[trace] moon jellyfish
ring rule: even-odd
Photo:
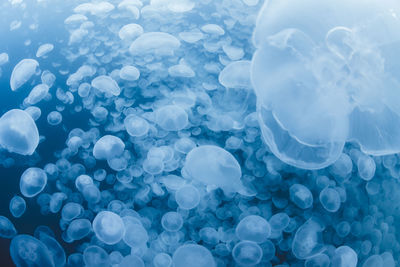
[[[20,181],[20,190],[23,196],[30,198],[35,196],[42,192],[45,187],[47,183],[47,176],[46,172],[42,169],[36,167],[32,167],[27,169],[26,169],[21,176]]]
[[[184,129],[188,124],[188,116],[185,110],[182,108],[176,105],[168,105],[160,108],[155,111],[155,115],[157,124],[163,129],[167,131],[178,131]]]
[[[164,214],[161,219],[161,224],[164,229],[164,230],[172,232],[179,231],[183,225],[183,220],[182,215],[176,212],[168,212]]]
[[[292,244],[292,252],[296,258],[301,259],[307,259],[319,254],[324,250],[324,246],[322,242],[322,234],[323,228],[321,224],[312,218],[307,221],[297,229]]]
[[[172,267],[173,262],[171,256],[165,253],[158,253],[153,259],[153,263],[154,267]]]
[[[148,242],[149,238],[147,230],[146,230],[138,219],[130,216],[126,216],[122,218],[125,228],[125,232],[123,237],[123,241],[129,246],[133,248],[134,247],[138,247],[142,246]]]
[[[357,266],[358,258],[356,252],[351,248],[347,246],[341,246],[337,248],[336,248],[334,252],[334,254],[331,261],[332,266],[355,267]]]
[[[129,24],[125,25],[119,30],[118,35],[121,40],[133,41],[135,39],[142,34],[143,34],[143,30],[142,26],[138,24],[132,23],[133,24]]]
[[[295,184],[291,186],[289,190],[290,194],[290,200],[297,206],[302,209],[305,209],[310,208],[313,204],[313,197],[311,192],[308,188],[303,185],[299,184]]]
[[[41,45],[38,49],[36,53],[36,57],[38,57],[39,58],[44,56],[51,52],[54,48],[54,45],[49,43],[48,43]]]
[[[245,240],[252,241],[258,243],[262,243],[266,241],[270,237],[271,233],[271,227],[267,220],[257,215],[250,215],[245,217],[240,221],[236,227],[235,232],[237,237],[241,240]]]
[[[333,188],[325,187],[320,193],[319,198],[322,205],[328,212],[335,212],[339,210],[341,202],[340,196],[338,191]]]
[[[101,241],[107,244],[112,245],[118,243],[123,237],[125,233],[125,228],[124,223],[120,216],[112,212],[108,211],[102,211],[97,214],[92,223],[93,227],[93,231],[95,232],[97,238]]]
[[[180,47],[180,41],[175,37],[170,34],[163,32],[149,32],[141,35],[133,41],[129,48],[129,52],[133,55],[142,55],[151,54],[163,56],[172,55],[175,50]]]
[[[200,202],[200,196],[199,192],[197,188],[191,185],[187,185],[180,188],[176,191],[175,196],[176,201],[180,208],[188,210],[192,209],[196,207],[197,207]]]
[[[9,209],[12,215],[16,218],[17,218],[21,217],[24,213],[26,209],[26,204],[25,200],[21,197],[19,196],[15,196],[10,200]]]
[[[0,216],[0,237],[9,239],[12,238],[17,235],[17,231],[15,227],[11,221],[6,217],[4,216]]]
[[[85,237],[92,231],[92,227],[91,222],[87,219],[74,219],[68,226],[66,233],[69,238],[73,240],[80,240]]]
[[[174,267],[185,267],[189,266],[196,267],[215,267],[216,264],[212,255],[210,251],[206,248],[200,245],[194,244],[187,244],[181,246],[176,249],[174,253],[172,258]]]
[[[252,266],[256,265],[261,261],[263,254],[263,252],[261,248],[257,243],[249,241],[241,241],[235,245],[232,251],[232,256],[236,263],[243,266]]]
[[[30,115],[26,112],[22,110],[16,109],[12,109],[4,114],[0,119],[0,145],[6,149],[10,152],[12,152],[23,155],[32,155],[36,149],[39,143],[39,133],[36,125],[34,121]]]
[[[12,72],[10,80],[10,86],[13,92],[14,91],[15,91],[25,84],[35,73],[37,73],[39,67],[39,63],[36,60],[32,59],[23,59],[15,66]]]
[[[54,263],[50,253],[48,249],[43,242],[31,236],[27,235],[18,235],[12,239],[10,247],[10,254],[13,261],[17,266],[21,266],[54,267]]]
[[[28,96],[25,100],[26,103],[30,105],[34,105],[38,103],[45,98],[49,90],[49,86],[45,84],[39,84],[32,89]]]
[[[124,125],[126,130],[130,136],[135,137],[140,137],[145,136],[148,132],[150,127],[148,122],[144,119],[136,115],[130,114],[124,120]]]
[[[119,74],[121,79],[129,81],[133,81],[138,80],[140,76],[140,72],[139,71],[136,67],[132,66],[125,66],[122,68],[121,69]]]
[[[117,96],[120,94],[121,90],[119,86],[116,81],[109,76],[103,75],[101,75],[92,80],[91,85],[92,87],[97,89],[101,92],[106,94],[106,96]]]
[[[83,260],[85,264],[85,266],[91,267],[104,266],[110,266],[110,260],[109,256],[106,251],[102,248],[98,246],[94,245],[90,246],[89,246],[84,250],[83,255]]]
[[[226,66],[220,73],[218,79],[223,86],[227,88],[251,88],[250,74],[250,70],[251,62],[243,60],[244,61],[235,61]]]
[[[55,126],[61,123],[62,121],[62,116],[60,112],[56,111],[53,111],[49,113],[47,117],[47,121],[49,125]]]
[[[121,139],[115,136],[111,135],[106,135],[102,137],[95,143],[95,144],[93,148],[93,155],[96,159],[101,160],[106,160],[114,158],[120,156],[123,152],[125,148],[125,145]]]
[[[187,154],[184,166],[184,171],[190,178],[205,184],[208,185],[214,185],[219,187],[228,192],[236,192],[242,188],[242,184],[240,180],[242,175],[240,166],[237,160],[233,156],[233,155],[224,149],[213,145],[203,145],[193,149]]]

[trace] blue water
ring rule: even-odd
[[[298,266],[351,267],[400,266],[400,106],[399,51],[400,4],[393,0],[369,0],[365,7],[355,0],[306,0],[295,2],[279,0],[91,0],[3,0],[0,4],[0,266],[131,266],[135,267]],[[26,209],[20,217],[14,217],[8,204],[16,194],[26,200]],[[38,85],[48,90],[33,103],[32,89]],[[37,57],[38,48],[45,43],[54,47],[43,56]],[[41,75],[48,72],[55,77],[54,83],[45,80]],[[47,117],[56,110],[62,120]],[[42,113],[38,119],[32,112],[34,107]],[[9,60],[1,60],[6,53]]]

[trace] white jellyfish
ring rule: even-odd
[[[12,72],[10,80],[10,86],[13,92],[14,91],[15,91],[22,86],[36,73],[37,73],[39,67],[39,63],[36,60],[32,59],[23,59],[15,66]]]
[[[16,109],[12,109],[4,114],[0,119],[0,146],[6,149],[10,152],[17,153],[23,155],[32,155],[36,149],[38,145],[39,141],[39,135],[37,127],[34,121],[30,115],[26,112],[22,110]]]

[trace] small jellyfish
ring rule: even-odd
[[[89,96],[91,88],[91,85],[87,83],[83,83],[79,85],[78,90],[78,94],[81,98],[85,98],[85,97]]]
[[[45,98],[49,90],[49,86],[45,84],[40,84],[38,85],[37,85],[33,88],[24,102],[29,105],[34,105],[38,103]]]
[[[204,243],[215,246],[219,242],[220,238],[219,237],[219,233],[214,228],[210,227],[202,227],[199,232],[199,236]]]
[[[42,169],[36,167],[32,167],[27,169],[26,169],[21,176],[20,181],[20,190],[23,196],[30,198],[35,196],[42,192],[45,187],[47,183],[47,176],[46,172]]]
[[[24,111],[28,113],[32,118],[35,121],[39,119],[41,115],[41,109],[35,106],[31,106],[27,107]]]
[[[243,266],[252,266],[256,265],[261,261],[263,254],[263,252],[261,248],[257,243],[250,241],[240,241],[240,242],[236,244],[232,250],[232,256],[236,263]]]
[[[311,192],[308,188],[303,185],[299,184],[294,184],[290,187],[289,191],[290,195],[290,200],[297,206],[302,209],[307,209],[313,206],[313,197]]]
[[[39,133],[36,125],[34,121],[30,115],[26,112],[22,110],[16,109],[12,109],[4,114],[0,119],[0,146],[1,146],[11,152],[23,155],[32,155],[36,149],[39,143]]]
[[[8,54],[3,52],[4,53],[0,53],[0,66],[1,66],[9,62],[9,56]]]
[[[170,255],[161,252],[156,255],[155,256],[153,259],[153,263],[154,267],[172,267],[172,259]]]
[[[175,232],[180,230],[183,225],[183,220],[182,215],[176,212],[168,212],[164,214],[161,219],[161,224],[164,229],[165,230],[171,232]]]
[[[49,113],[47,117],[47,121],[49,125],[55,126],[61,123],[62,121],[62,116],[60,112],[56,111],[53,111]]]
[[[240,180],[242,174],[240,165],[234,156],[224,149],[213,145],[203,145],[193,149],[187,154],[184,166],[184,170],[190,178],[208,185],[215,185],[228,192],[236,192],[242,188],[243,186]]]
[[[120,78],[127,81],[134,81],[138,80],[140,76],[140,72],[139,71],[136,67],[128,65],[121,68],[121,69],[119,73]]]
[[[118,96],[121,92],[121,90],[119,86],[115,80],[110,77],[105,75],[101,75],[92,80],[91,85],[92,87],[97,89],[101,92],[111,96]]]
[[[27,235],[16,235],[12,240],[10,246],[10,254],[13,261],[17,266],[30,266],[51,267],[55,267],[53,260],[50,253],[48,249],[43,242],[31,236]]]
[[[10,80],[10,84],[12,91],[15,91],[22,86],[37,72],[39,67],[39,63],[36,60],[32,59],[23,59],[15,66],[12,72]]]
[[[79,204],[74,202],[68,202],[70,203],[66,203],[62,209],[61,214],[62,219],[66,221],[70,221],[76,218],[82,214],[83,214],[84,211],[82,205]]]
[[[305,267],[316,267],[314,266],[323,267],[329,267],[330,265],[330,257],[325,254],[320,254],[308,259],[307,259],[305,263]]]
[[[166,105],[156,110],[155,113],[156,123],[163,129],[167,131],[179,131],[185,128],[188,124],[188,116],[185,110],[182,108],[176,105]]]
[[[290,218],[287,214],[282,212],[283,213],[278,213],[273,215],[269,220],[270,225],[272,230],[275,231],[281,231],[285,229],[289,224],[290,222]]]
[[[298,228],[295,234],[292,244],[292,252],[296,258],[301,259],[307,259],[312,257],[322,252],[325,246],[322,243],[322,233],[321,233],[323,229],[322,225],[318,222],[311,218]]]
[[[81,192],[83,191],[84,187],[88,186],[89,185],[93,185],[93,180],[90,176],[83,174],[81,175],[79,175],[75,180],[75,185],[77,189]]]
[[[180,208],[187,210],[193,209],[193,208],[197,207],[200,202],[200,196],[199,192],[197,188],[191,185],[187,185],[178,189],[175,194],[175,199]]]
[[[271,233],[271,227],[268,221],[262,217],[257,215],[250,215],[245,217],[240,221],[236,227],[235,232],[237,237],[241,240],[245,240],[252,241],[258,243],[262,243],[266,241],[270,237]]]
[[[94,204],[98,203],[101,199],[101,193],[97,186],[93,184],[85,186],[82,190],[82,194],[86,201],[90,204]]]
[[[100,247],[95,245],[91,245],[86,248],[83,253],[83,260],[85,264],[85,266],[90,267],[106,266],[110,266],[110,259],[108,254],[104,249]]]
[[[358,258],[356,252],[351,248],[347,246],[341,246],[337,248],[336,248],[334,252],[334,254],[331,260],[331,266],[351,267],[355,267],[357,266]]]
[[[250,74],[251,62],[244,60],[242,61],[236,61],[229,64],[221,71],[218,78],[221,85],[227,88],[251,88]]]
[[[24,213],[26,209],[26,204],[25,200],[21,197],[16,195],[10,200],[9,209],[12,215],[16,218],[17,218],[21,217]]]
[[[368,257],[363,264],[362,267],[383,267],[384,265],[384,263],[382,257],[379,255],[372,255]]]
[[[9,239],[12,238],[17,235],[17,231],[14,225],[8,218],[4,216],[0,216],[0,238],[5,238]]]
[[[200,245],[194,244],[186,244],[177,248],[174,253],[172,258],[174,267],[189,267],[187,266],[196,267],[215,267],[216,264],[212,255],[210,251],[206,248]]]
[[[375,162],[372,157],[365,155],[363,155],[358,158],[357,163],[358,173],[361,178],[366,181],[368,181],[372,179],[374,177],[376,169],[376,165]]]
[[[147,231],[138,219],[130,216],[126,216],[122,218],[125,228],[125,233],[123,237],[123,241],[128,245],[131,247],[139,247],[148,242],[149,238]]]
[[[64,250],[57,240],[56,240],[52,237],[46,234],[42,233],[39,237],[39,240],[47,247],[52,258],[55,266],[65,266],[66,260],[66,255]]]
[[[117,266],[122,267],[133,267],[131,266],[140,267],[145,267],[145,265],[142,259],[136,255],[131,254],[123,258],[119,265]]]
[[[101,241],[107,244],[112,245],[118,243],[123,237],[125,233],[125,228],[124,223],[120,216],[112,212],[108,211],[100,211],[96,216],[93,221],[92,226],[97,238]]]
[[[38,49],[36,53],[36,57],[38,57],[39,58],[44,56],[51,52],[54,48],[54,45],[49,43],[48,43],[41,45]]]
[[[130,114],[124,120],[124,125],[126,130],[130,136],[135,137],[140,137],[145,136],[148,132],[150,127],[148,122],[144,119],[136,115]]]
[[[335,212],[339,210],[341,203],[340,195],[339,195],[338,191],[333,188],[327,187],[320,192],[319,198],[321,203],[325,210],[329,212]]]
[[[343,153],[342,153],[337,161],[334,162],[329,168],[329,170],[334,177],[337,182],[341,183],[347,180],[351,174],[353,168],[353,164],[351,159],[347,154]]]
[[[133,24],[129,24],[125,25],[119,30],[118,35],[121,40],[133,41],[134,39],[143,34],[143,29],[141,25],[132,23]]]
[[[174,51],[180,47],[180,42],[177,38],[170,34],[163,32],[148,32],[141,35],[133,41],[129,48],[129,52],[134,56],[139,55],[156,54],[154,55],[164,56],[173,55]]]
[[[102,137],[101,137],[95,144],[93,148],[93,155],[96,159],[101,160],[106,160],[114,158],[120,156],[123,152],[125,148],[125,145],[123,141],[119,138],[115,136],[111,135],[106,135]]]
[[[92,231],[92,227],[91,222],[87,219],[75,219],[69,224],[66,232],[68,237],[72,239],[73,240],[79,240],[85,237]]]

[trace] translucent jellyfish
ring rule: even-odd
[[[61,214],[62,219],[66,221],[70,221],[78,217],[82,214],[83,214],[84,210],[82,206],[82,205],[79,204],[74,202],[68,202],[70,203],[66,203],[62,209]]]
[[[340,183],[344,182],[344,181],[348,180],[351,175],[353,167],[353,164],[351,159],[347,154],[343,153],[341,153],[339,157],[329,168],[329,170],[336,180]]]
[[[0,216],[0,238],[6,238],[8,239],[12,238],[17,235],[17,230],[16,230],[14,225],[13,224],[8,218],[4,216]]]
[[[62,116],[60,112],[56,111],[53,111],[48,114],[47,119],[48,124],[54,126],[59,125],[62,121]]]
[[[54,266],[65,266],[66,261],[66,257],[64,249],[62,247],[57,240],[56,240],[52,237],[46,234],[42,233],[39,237],[40,241],[48,248],[50,255],[53,260]]]
[[[10,200],[9,209],[11,213],[15,218],[19,218],[20,217],[25,213],[26,207],[26,203],[24,199],[22,197],[18,196],[15,196]]]
[[[361,178],[366,181],[367,181],[371,180],[374,176],[375,174],[376,166],[375,162],[372,157],[365,155],[363,155],[358,158],[357,163],[358,173]]]
[[[124,125],[126,130],[130,136],[135,137],[140,137],[144,136],[148,133],[150,126],[148,122],[144,119],[143,118],[133,114],[129,114],[124,120]]]
[[[194,30],[194,31],[187,32],[183,32],[179,33],[179,37],[184,41],[188,43],[195,43],[199,41],[204,38],[204,34],[198,30]]]
[[[170,76],[175,77],[179,77],[190,78],[195,76],[195,72],[186,64],[185,63],[182,63],[175,65],[168,68],[168,72]]]
[[[18,235],[12,239],[10,246],[10,254],[13,261],[17,266],[32,266],[51,267],[55,267],[53,260],[49,251],[47,247],[43,243],[43,242],[31,236],[27,235]]]
[[[36,167],[32,167],[27,169],[26,169],[21,176],[20,181],[20,190],[23,196],[28,197],[33,197],[37,195],[41,192],[42,192],[45,187],[47,184],[47,176],[46,172],[42,169]]]
[[[313,197],[311,192],[308,188],[303,185],[299,184],[295,184],[290,187],[289,191],[290,195],[290,200],[297,206],[302,209],[306,209],[312,207],[313,203]]]
[[[87,83],[84,83],[80,84],[78,88],[78,92],[79,96],[83,98],[88,96],[90,93],[91,85]]]
[[[282,213],[277,213],[272,216],[269,220],[269,223],[271,227],[272,231],[280,231],[284,230],[289,224],[290,222],[290,218],[286,213],[280,212]]]
[[[26,103],[30,105],[34,105],[36,104],[45,98],[49,90],[49,86],[45,84],[39,84],[32,89],[25,101],[26,101]]]
[[[68,17],[64,20],[64,24],[68,25],[77,24],[81,24],[83,22],[88,20],[88,19],[85,15],[79,14],[74,14]]]
[[[174,253],[172,258],[174,267],[185,267],[189,266],[196,267],[215,267],[216,264],[212,255],[210,251],[206,248],[200,245],[194,244],[187,244],[181,246],[176,249]]]
[[[380,255],[382,257],[384,264],[385,267],[395,267],[396,264],[394,260],[393,256],[391,252],[385,252]]]
[[[110,3],[105,1],[100,1],[102,2],[92,3],[85,3],[81,4],[74,8],[74,12],[83,14],[90,13],[91,15],[104,17],[103,16],[115,9],[114,5]]]
[[[90,176],[83,174],[81,175],[79,175],[75,180],[75,185],[77,189],[81,192],[83,191],[84,187],[88,186],[89,185],[93,185],[93,180]]]
[[[1,66],[9,62],[9,57],[7,53],[0,53],[0,66]]]
[[[140,76],[140,72],[139,71],[136,67],[128,65],[121,68],[119,75],[121,79],[129,81],[133,81],[138,80]]]
[[[0,146],[1,146],[11,152],[23,155],[32,155],[36,149],[38,145],[39,141],[39,135],[37,127],[34,121],[30,115],[26,112],[22,110],[16,109],[12,109],[4,114],[0,119]]]
[[[154,267],[172,267],[173,262],[171,256],[165,253],[158,253],[153,259],[153,263]]]
[[[41,79],[42,83],[48,85],[46,86],[51,87],[53,86],[56,79],[56,76],[54,74],[47,70],[46,70],[42,72]]]
[[[200,196],[199,192],[197,188],[191,185],[187,185],[178,189],[175,194],[175,199],[180,208],[188,210],[192,209],[196,207],[197,207],[200,202]]]
[[[379,255],[372,255],[368,257],[363,264],[362,267],[383,267],[384,265],[384,263],[382,257]]]
[[[134,266],[141,267],[145,267],[145,265],[142,259],[136,255],[132,255],[132,254],[125,257],[124,258],[119,265],[119,267],[129,267]]]
[[[223,86],[227,88],[251,88],[250,73],[251,61],[241,60],[243,61],[235,61],[227,65],[220,73],[218,79]]]
[[[75,219],[69,224],[66,232],[68,237],[72,239],[73,240],[80,240],[85,237],[92,231],[92,227],[91,222],[87,219]]]
[[[138,247],[142,246],[148,242],[149,238],[147,231],[143,226],[140,221],[140,220],[131,216],[126,216],[122,218],[125,226],[125,233],[123,237],[123,241],[128,245],[131,247]]]
[[[320,254],[308,259],[307,259],[305,263],[305,267],[312,267],[316,266],[323,267],[329,267],[330,265],[330,257],[325,254]]]
[[[195,2],[194,2],[190,0],[171,0],[173,1],[168,1],[168,9],[173,12],[180,13],[182,13],[190,11],[195,7]]]
[[[193,149],[187,154],[184,166],[184,172],[186,172],[190,178],[208,185],[215,185],[228,192],[236,192],[242,188],[242,184],[240,180],[242,175],[240,166],[237,160],[233,156],[233,155],[224,149],[213,145],[203,145]]]
[[[118,96],[121,92],[121,90],[119,86],[116,81],[109,76],[103,75],[102,75],[93,79],[91,83],[91,86],[97,89],[101,92],[111,96]]]
[[[299,227],[296,232],[292,244],[292,252],[296,258],[301,259],[306,259],[310,258],[319,254],[324,250],[324,246],[322,242],[322,234],[323,228],[321,224],[313,219],[309,219],[309,220]]]
[[[257,243],[249,241],[241,241],[235,245],[232,251],[232,256],[236,263],[243,266],[252,266],[256,265],[261,261],[263,254],[263,252],[261,248]]]
[[[36,53],[36,57],[38,57],[39,58],[44,56],[51,52],[54,48],[54,45],[49,43],[48,43],[41,45],[38,49]]]
[[[347,246],[339,246],[334,252],[334,254],[331,260],[331,266],[351,267],[355,267],[357,266],[358,258],[356,252],[351,248]]]
[[[96,159],[101,160],[106,160],[114,158],[120,156],[123,152],[125,148],[125,145],[123,141],[119,138],[115,136],[111,135],[106,135],[97,140],[97,141],[94,146],[93,151],[93,155]]]
[[[155,111],[156,123],[163,129],[167,131],[178,131],[184,129],[188,124],[188,116],[185,110],[182,108],[176,105],[167,105],[160,108]]]
[[[100,247],[95,245],[91,245],[86,248],[83,253],[83,258],[85,265],[86,266],[90,267],[105,266],[110,266],[110,259],[108,254],[104,249]]]
[[[283,161],[294,166],[307,169],[320,169],[332,164],[340,155],[346,141],[356,141],[363,152],[374,155],[382,155],[400,152],[400,110],[394,100],[400,97],[398,88],[399,80],[397,73],[399,63],[392,55],[399,39],[396,28],[399,23],[397,17],[400,12],[400,3],[390,0],[381,1],[373,0],[361,8],[358,1],[326,1],[309,0],[294,5],[288,1],[283,2],[267,1],[259,14],[253,36],[253,42],[257,49],[252,59],[251,80],[257,96],[259,118],[264,140],[275,155]],[[329,20],[323,15],[326,10],[330,10]]]
[[[178,231],[182,228],[183,224],[183,220],[182,215],[176,212],[168,212],[164,214],[161,219],[161,224],[164,229],[164,230],[172,232]]]
[[[85,200],[90,204],[94,204],[98,203],[101,199],[101,193],[99,189],[96,185],[92,184],[90,185],[84,186],[82,190],[82,194]]]
[[[328,212],[335,212],[339,210],[341,202],[340,196],[337,190],[333,189],[335,188],[325,187],[320,193],[319,198],[322,205]]]
[[[22,86],[36,73],[37,73],[39,67],[39,63],[36,60],[32,59],[23,59],[15,66],[12,72],[10,80],[10,86],[13,92],[14,91],[15,91]]]
[[[138,37],[143,34],[143,30],[142,26],[138,24],[132,23],[133,24],[129,24],[125,25],[120,29],[118,34],[121,40],[123,40],[132,41]]]
[[[129,48],[129,52],[133,55],[140,55],[153,54],[162,56],[167,55],[172,55],[174,51],[180,47],[180,41],[176,38],[170,34],[163,32],[149,32],[141,35],[136,39],[132,43]]]
[[[237,237],[241,240],[245,240],[252,241],[258,243],[262,243],[266,241],[270,237],[271,233],[271,229],[270,225],[267,220],[257,215],[250,215],[245,217],[240,221],[236,227],[235,232]]]
[[[125,233],[125,228],[124,223],[120,216],[112,212],[108,211],[100,211],[96,216],[93,221],[92,226],[97,238],[101,241],[107,244],[112,245],[118,243],[123,237]]]
[[[225,33],[224,29],[220,26],[215,24],[207,24],[203,26],[202,25],[201,29],[203,32],[216,35],[224,35]]]

